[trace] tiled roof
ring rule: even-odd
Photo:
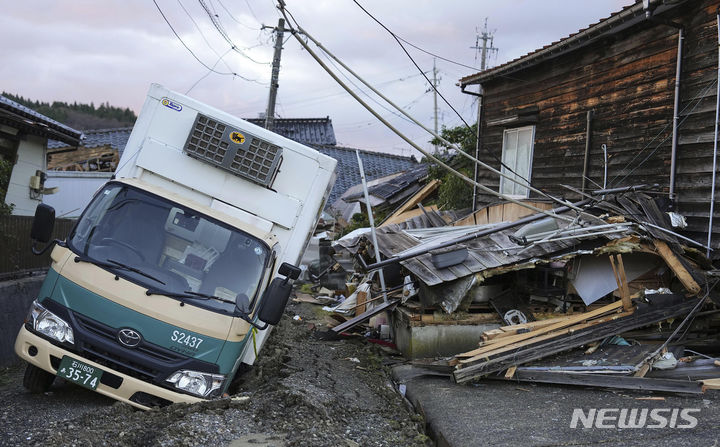
[[[347,147],[311,145],[320,152],[337,160],[338,164],[336,168],[337,178],[327,203],[331,204],[349,188],[362,182],[361,180],[355,150]],[[390,154],[360,150],[360,156],[363,163],[366,179],[371,180],[418,167],[418,163],[410,157],[406,157]]]
[[[273,130],[276,133],[303,144],[320,145],[335,145],[336,141],[331,119],[328,117],[323,118],[275,118]],[[265,118],[243,118],[247,121],[264,128]]]
[[[29,126],[35,130],[39,129],[41,134],[49,137],[52,136],[63,140],[67,144],[71,144],[75,145],[82,136],[82,132],[65,125],[33,110],[25,106],[0,95],[0,112],[5,112],[9,114],[11,120],[20,119],[23,125]]]
[[[122,128],[88,130],[84,131],[85,137],[80,146],[87,148],[91,148],[109,145],[114,149],[118,150],[118,155],[121,156],[133,127],[124,127]],[[50,140],[48,143],[48,149],[62,149],[68,145],[55,140]]]

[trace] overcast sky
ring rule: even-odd
[[[206,65],[221,73],[236,73],[241,76],[211,73],[182,45],[151,0],[25,0],[5,3],[0,20],[0,53],[4,54],[0,70],[0,90],[44,101],[107,102],[139,112],[150,83],[158,83],[241,117],[256,117],[266,109],[273,47],[272,31],[261,26],[276,26],[279,15],[272,0],[203,0],[221,28],[240,51],[234,51],[212,23],[201,2],[193,0],[155,0],[184,43]],[[440,81],[439,90],[466,121],[471,122],[476,114],[473,97],[461,94],[456,84],[459,78],[479,71],[480,62],[475,50],[476,30],[482,31],[485,20],[498,49],[489,60],[490,67],[501,64],[580,30],[629,4],[633,0],[443,0],[358,0],[365,8],[397,35],[423,49],[476,69],[437,60]],[[433,127],[433,99],[429,86],[390,35],[362,11],[352,0],[286,0],[288,10],[305,30],[357,72],[426,125]],[[279,80],[277,115],[287,118],[331,117],[339,145],[411,155],[408,145],[388,130],[340,88],[287,32]],[[380,113],[422,146],[428,147],[429,134],[379,107]],[[451,127],[462,122],[451,108],[438,99],[440,125]],[[408,50],[421,68],[432,78],[433,58],[409,46]]]

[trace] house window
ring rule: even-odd
[[[523,183],[523,178],[530,182],[531,166],[535,126],[528,126],[520,128],[506,129],[503,136],[502,159],[503,166],[501,168],[501,172],[511,178],[514,178]],[[505,178],[501,176],[500,183],[500,193],[512,196],[527,198],[529,191],[527,187]]]

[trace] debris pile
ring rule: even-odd
[[[706,247],[682,235],[683,216],[663,211],[666,201],[643,186],[597,191],[582,201],[550,210],[547,203],[537,207],[547,211],[534,214],[516,204],[496,204],[458,220],[456,214],[425,208],[411,197],[402,208],[407,213],[409,203],[419,211],[406,221],[381,225],[376,231],[377,248],[367,232],[356,232],[338,241],[334,249],[351,253],[364,277],[355,274],[354,291],[339,305],[327,307],[342,321],[333,330],[340,334],[370,320],[369,330],[389,336],[401,351],[417,363],[447,372],[457,384],[485,378],[680,392],[701,392],[720,383],[720,362],[708,354],[718,351],[720,318],[714,290],[717,274],[704,254]],[[385,290],[378,284],[376,272],[384,272]],[[382,257],[375,259],[375,247]]]

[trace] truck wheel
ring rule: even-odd
[[[23,380],[23,386],[32,393],[44,393],[49,389],[55,379],[55,375],[48,372],[29,363],[26,368]]]

